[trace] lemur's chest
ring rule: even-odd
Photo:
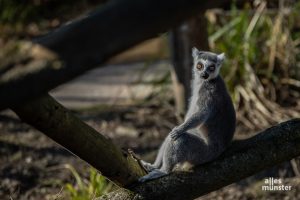
[[[197,107],[198,108],[200,108],[204,106],[207,106],[212,99],[214,95],[214,90],[212,88],[208,88],[203,86],[200,86],[194,91],[193,96],[193,101]]]
[[[207,103],[205,103],[206,99],[206,94],[204,94],[200,87],[202,87],[197,85],[193,88],[192,93],[192,95],[189,104],[189,108],[187,113],[186,118],[199,111],[204,108],[204,105],[202,105]]]

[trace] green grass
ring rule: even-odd
[[[77,200],[90,200],[105,194],[113,190],[114,186],[112,182],[110,182],[106,179],[93,168],[89,168],[89,178],[87,179],[81,177],[75,169],[75,168],[70,165],[66,165],[66,168],[70,170],[75,179],[75,184],[68,183],[65,185],[65,189],[64,192],[65,192],[68,199]]]

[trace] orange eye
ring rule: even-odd
[[[202,63],[197,63],[197,66],[196,66],[198,70],[202,70],[203,68],[204,67]]]

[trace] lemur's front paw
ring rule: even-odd
[[[173,129],[169,134],[171,138],[171,139],[175,141],[176,140],[181,136],[182,132],[179,132],[181,131],[177,128],[179,127],[177,127],[173,128]]]

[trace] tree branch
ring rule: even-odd
[[[236,142],[221,156],[217,159],[211,162],[195,168],[194,172],[175,172],[165,177],[137,185],[130,190],[121,189],[103,196],[99,199],[127,200],[138,199],[168,199],[177,200],[184,199],[186,200],[195,198],[213,191],[252,175],[262,170],[291,159],[300,155],[300,119],[295,119],[280,124],[268,129],[253,137],[246,140]]]
[[[109,140],[79,119],[57,102],[48,94],[29,103],[24,104],[20,107],[12,108],[23,121],[33,126],[77,156],[84,160],[100,171],[105,176],[112,181],[121,186],[125,186],[130,184],[137,180],[137,178],[144,175],[145,171],[141,168],[139,164],[130,154],[123,152],[118,148]]]
[[[217,0],[166,0],[162,1],[158,0],[126,0],[114,1],[109,2],[99,10],[89,15],[62,27],[46,36],[36,40],[34,42],[48,49],[48,51],[36,46],[32,44],[25,44],[18,42],[12,45],[12,51],[4,51],[0,52],[0,93],[1,99],[0,106],[0,110],[34,98],[75,77],[90,69],[94,68],[118,53],[140,42],[158,35],[177,25],[185,19],[208,8],[217,7],[231,1]],[[36,60],[36,53],[31,53],[37,49],[51,55],[50,61],[48,57]]]

